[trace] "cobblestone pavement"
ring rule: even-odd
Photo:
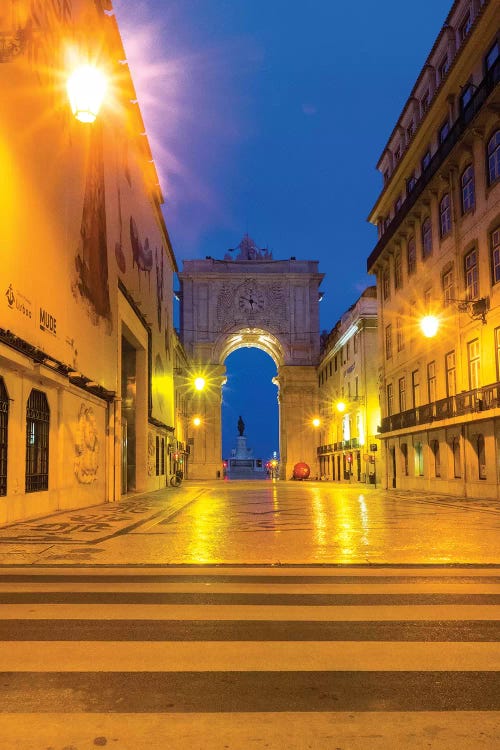
[[[369,487],[318,482],[186,482],[180,487],[129,497],[116,503],[57,513],[45,518],[22,522],[0,529],[0,565],[132,565],[255,564],[274,565],[297,564],[499,564],[500,502],[376,489]]]

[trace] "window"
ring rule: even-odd
[[[337,355],[335,355],[334,360],[334,371],[337,372],[338,368],[338,360]]]
[[[382,277],[382,281],[383,299],[388,300],[390,296],[390,276],[389,269],[384,269]]]
[[[408,476],[408,448],[406,443],[402,443],[400,446],[402,462],[402,473],[406,476]]]
[[[9,404],[9,397],[2,377],[0,377],[0,496],[5,496],[7,493],[7,461],[8,439],[8,426]]]
[[[408,194],[414,189],[416,182],[416,178],[414,173],[407,178],[406,186],[407,194]]]
[[[466,109],[472,98],[474,87],[472,83],[467,83],[462,89],[460,96],[460,109],[462,112]]]
[[[454,301],[455,297],[454,273],[453,269],[450,269],[444,273],[443,272],[442,281],[444,296],[444,305],[445,307],[449,305]]]
[[[160,440],[159,436],[156,436],[156,444],[155,449],[156,447],[155,458],[155,472],[156,476],[160,476]]]
[[[422,173],[429,166],[431,159],[431,154],[429,149],[424,155],[421,161],[421,163]]]
[[[495,328],[495,348],[496,370],[496,375],[497,383],[500,379],[500,328]]]
[[[445,55],[438,67],[438,83],[440,83],[445,77],[449,69],[449,66],[448,55]]]
[[[423,453],[423,447],[421,442],[416,442],[414,445],[414,464],[415,476],[424,476]]]
[[[446,383],[446,389],[448,397],[456,395],[456,368],[455,351],[451,351],[445,355]]]
[[[500,130],[496,130],[488,142],[487,149],[488,175],[488,182],[490,185],[500,178]]]
[[[358,352],[359,348],[359,333],[355,333],[353,339],[353,347],[355,355]],[[330,364],[330,371],[331,369],[331,362]]]
[[[438,440],[432,440],[430,444],[431,452],[433,457],[434,469],[434,476],[438,478],[441,476],[440,465],[440,445]]]
[[[407,252],[408,274],[413,274],[416,270],[416,248],[415,239],[413,236],[408,239]]]
[[[329,366],[329,374],[331,378],[332,375],[332,362],[330,359]]]
[[[430,403],[436,402],[436,376],[435,361],[430,361],[427,366],[427,379],[428,401]]]
[[[478,295],[478,277],[477,254],[476,248],[465,255],[464,261],[465,273],[465,283],[466,299],[468,300],[475,299]]]
[[[386,359],[390,359],[392,356],[392,325],[390,324],[386,326],[385,333],[385,341]]]
[[[26,492],[34,492],[48,489],[49,434],[50,412],[46,396],[43,392],[33,389],[27,402],[26,417],[26,464],[25,487]]]
[[[423,258],[427,258],[432,252],[432,226],[431,222],[430,217],[426,217],[422,224],[422,252]]]
[[[350,357],[350,341],[347,341],[346,348],[346,362],[349,361]]]
[[[463,172],[461,176],[461,194],[462,212],[463,214],[473,209],[475,204],[475,196],[474,173],[472,165],[468,165]]]
[[[454,478],[461,478],[461,465],[460,446],[460,442],[458,437],[453,437],[451,445],[453,457],[454,473]]]
[[[472,25],[471,16],[469,11],[466,16],[462,23],[460,24],[458,32],[460,41],[464,41],[468,34]]]
[[[440,129],[439,130],[438,141],[439,139],[439,144],[442,144],[446,139],[449,133],[450,127],[449,120],[447,119],[442,125]]]
[[[165,474],[165,441],[163,437],[161,439],[161,444],[160,465],[160,474],[163,475]]]
[[[398,384],[399,394],[399,408],[400,412],[406,411],[406,390],[405,377],[401,377],[403,378],[399,378]]]
[[[451,216],[450,197],[447,192],[442,198],[439,205],[440,227],[440,234],[442,238],[449,234],[451,230]]]
[[[479,388],[480,384],[480,356],[479,339],[475,339],[472,341],[468,342],[467,346],[468,360],[469,384],[469,388],[470,390]]]
[[[396,289],[401,288],[402,284],[402,270],[401,253],[397,252],[394,258],[394,284]]]
[[[478,464],[478,476],[481,481],[487,479],[486,470],[485,441],[484,436],[485,435],[479,434],[476,439],[476,449]]]
[[[393,384],[391,383],[387,385],[387,415],[390,416],[393,414]]]
[[[420,384],[419,369],[412,371],[412,394],[413,408],[417,408],[420,404]]]
[[[491,233],[490,238],[491,257],[492,275],[492,280],[493,284],[500,282],[500,225]]]
[[[429,89],[427,89],[422,97],[420,102],[421,108],[421,112],[422,116],[428,109],[430,104],[430,93]]]
[[[396,322],[397,344],[397,348],[398,352],[404,350],[405,346],[404,335],[404,331],[402,318],[398,317]]]
[[[495,42],[490,49],[485,58],[485,70],[486,74],[490,69],[491,70],[495,63],[499,59],[500,51],[499,42],[495,40]]]

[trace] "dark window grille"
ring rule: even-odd
[[[46,394],[33,388],[27,403],[26,418],[26,493],[48,490],[49,444],[50,412]]]
[[[8,421],[9,403],[8,394],[3,380],[0,376],[0,496],[5,496],[7,493],[7,460],[8,438]]]
[[[440,233],[441,237],[444,237],[451,232],[451,215],[450,198],[449,194],[445,194],[440,202],[439,206],[440,222]]]
[[[462,214],[473,209],[475,204],[475,196],[474,173],[472,165],[468,165],[462,174],[461,179]]]
[[[416,247],[415,238],[411,237],[408,241],[407,250],[407,258],[408,274],[413,274],[416,270]]]
[[[424,221],[422,225],[422,254],[424,258],[428,257],[432,252],[432,226],[431,221],[428,216]]]

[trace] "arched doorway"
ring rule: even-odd
[[[235,351],[226,358],[226,382],[222,389],[222,453],[227,474],[231,479],[246,478],[267,478],[266,463],[279,456],[279,428],[278,395],[277,387],[273,380],[277,375],[277,367],[272,358],[262,351],[253,347],[244,347]],[[243,420],[242,433],[239,434],[239,417]]]

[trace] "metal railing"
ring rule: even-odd
[[[500,407],[500,382],[480,388],[462,392],[412,409],[382,418],[380,429],[380,433],[395,431],[419,425],[423,425],[457,416],[486,411]]]
[[[383,250],[392,238],[417,200],[443,163],[453,148],[460,139],[500,80],[500,58],[498,58],[473,93],[470,100],[451,128],[447,136],[440,145],[427,166],[422,172],[411,191],[404,200],[398,212],[391,221],[368,258],[367,267],[369,271]]]

